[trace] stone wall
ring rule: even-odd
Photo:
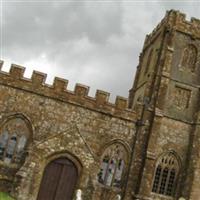
[[[137,140],[138,144],[135,149],[135,160],[133,163],[134,168],[133,185],[134,195],[135,199],[142,199],[146,200],[157,199],[176,199],[183,197],[186,199],[198,200],[200,196],[199,189],[199,162],[199,126],[198,122],[199,110],[199,88],[200,50],[199,46],[200,38],[200,20],[193,18],[189,21],[186,20],[186,16],[178,11],[170,10],[166,15],[159,25],[155,28],[151,34],[147,35],[144,45],[134,84],[130,91],[130,102],[129,107],[133,108],[141,122],[139,127],[136,132],[138,136]],[[153,184],[159,159],[166,152],[170,152],[176,159],[179,164],[179,177],[174,188],[174,195],[163,195],[162,193],[153,191]],[[148,64],[147,60],[149,59],[148,49],[155,49],[157,61],[154,60]],[[189,55],[190,62],[187,61],[187,55]],[[147,68],[149,73],[144,74]],[[187,52],[190,51],[190,56]]]
[[[53,84],[48,86],[45,82],[46,75],[34,70],[31,79],[23,78],[24,68],[16,65],[12,65],[9,74],[0,70],[0,131],[2,131],[10,119],[23,119],[28,129],[29,140],[24,160],[20,165],[8,164],[0,161],[0,189],[9,192],[19,200],[36,200],[45,168],[49,163],[57,158],[66,157],[76,165],[79,179],[76,188],[81,190],[83,200],[114,200],[119,194],[123,199],[152,200],[173,200],[182,197],[188,200],[198,200],[200,196],[199,184],[200,172],[199,130],[200,116],[199,112],[200,102],[199,84],[200,62],[199,46],[200,32],[200,21],[193,18],[189,21],[185,20],[185,15],[177,11],[171,10],[166,15],[159,25],[146,37],[134,83],[130,91],[129,101],[121,97],[117,97],[115,103],[109,103],[109,93],[98,90],[95,97],[88,96],[89,88],[78,83],[73,91],[68,91],[67,86],[68,81],[56,77]],[[121,188],[106,186],[98,182],[98,174],[103,156],[109,147],[115,144],[120,145],[125,151],[125,169],[123,175],[123,183]],[[158,164],[165,166],[169,162],[177,172],[173,191],[167,195],[153,190],[156,171]],[[191,57],[187,60],[188,50]]]
[[[27,120],[32,131],[31,136],[31,142],[28,147],[28,155],[23,165],[16,174],[11,177],[11,184],[15,183],[15,188],[12,188],[12,194],[20,200],[35,200],[39,190],[41,180],[45,166],[53,159],[64,156],[73,161],[76,165],[79,171],[79,179],[77,187],[81,189],[84,194],[90,193],[91,196],[85,195],[84,199],[100,199],[103,192],[111,197],[122,193],[123,188],[119,189],[105,187],[97,182],[97,173],[99,172],[101,156],[105,148],[114,143],[119,143],[126,149],[127,155],[126,167],[124,176],[126,178],[134,133],[134,126],[135,114],[133,111],[126,109],[127,100],[117,97],[116,104],[112,104],[108,102],[108,93],[102,91],[98,91],[95,99],[87,96],[88,90],[87,86],[77,85],[74,92],[67,91],[65,87],[66,81],[56,78],[53,86],[47,86],[44,82],[44,75],[39,73],[34,72],[31,80],[24,79],[22,73],[24,69],[16,66],[12,66],[10,73],[0,72],[0,124],[2,125],[7,118],[21,117]],[[6,164],[0,162],[2,166]]]

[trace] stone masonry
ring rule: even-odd
[[[45,81],[46,75],[37,71],[33,72],[31,79],[23,78],[25,68],[16,65],[12,65],[9,73],[0,70],[0,191],[7,192],[17,200],[40,200],[41,188],[50,164],[59,158],[65,158],[75,166],[77,173],[76,185],[72,190],[74,200],[79,190],[82,200],[111,200],[118,199],[129,200],[133,199],[142,200],[173,200],[177,199],[200,200],[200,116],[199,112],[200,92],[200,20],[193,18],[189,21],[185,20],[185,15],[177,11],[172,10],[167,12],[165,17],[152,33],[146,37],[140,58],[133,86],[130,90],[129,98],[117,97],[114,104],[109,102],[109,93],[97,89],[95,98],[88,96],[89,87],[80,84],[76,85],[74,91],[68,91],[67,86],[68,81],[60,78],[55,78],[53,85],[47,85]],[[51,200],[70,200],[55,198]],[[48,197],[41,200],[50,200]]]

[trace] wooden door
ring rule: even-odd
[[[46,167],[43,176],[38,196],[37,200],[72,200],[72,197],[74,192],[78,177],[77,169],[75,165],[69,160],[66,158],[59,158],[49,163]]]

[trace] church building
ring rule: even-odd
[[[200,200],[200,71],[200,20],[193,18],[190,21],[186,20],[186,16],[178,11],[170,10],[152,32],[146,37],[140,57],[134,82],[130,90],[128,99],[117,96],[114,104],[109,102],[109,93],[97,89],[95,97],[88,96],[89,90],[88,86],[77,84],[73,92],[67,89],[68,80],[56,77],[52,85],[45,84],[46,75],[35,70],[30,79],[24,77],[25,68],[12,64],[9,72],[0,70],[0,192],[5,192],[17,200]],[[0,61],[0,69],[4,61]]]

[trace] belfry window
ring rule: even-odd
[[[124,173],[125,167],[126,158],[127,154],[124,148],[121,144],[114,144],[107,148],[103,155],[103,157],[101,161],[100,170],[98,174],[98,179],[99,183],[103,184],[107,186],[111,186],[120,188],[122,185],[122,178]]]
[[[27,143],[29,136],[29,130],[24,120],[20,118],[10,119],[7,123],[5,123],[1,130],[0,135],[0,160],[7,164],[14,163],[20,163],[23,158],[24,153]]]
[[[168,152],[168,153],[161,157],[158,161],[156,167],[153,184],[152,191],[152,192],[168,196],[173,196],[175,192],[176,186],[177,181],[179,172],[179,166],[178,161],[174,154],[172,152]]]
[[[192,71],[193,71],[195,70],[195,66],[197,61],[197,50],[195,46],[191,45],[187,46],[183,51],[181,65],[181,66],[189,69]]]

